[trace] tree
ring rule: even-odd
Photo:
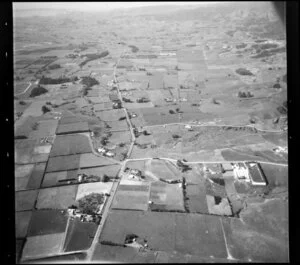
[[[221,104],[214,98],[212,98],[212,103],[215,104]]]
[[[78,201],[79,206],[79,210],[85,214],[91,214],[89,215],[95,214],[98,210],[100,205],[104,203],[104,194],[102,193],[92,193],[85,196]]]
[[[32,130],[37,130],[39,125],[36,121],[32,126]]]
[[[44,114],[51,111],[45,104],[44,106],[43,104],[42,109],[43,114]]]
[[[175,114],[175,111],[171,110],[169,110],[170,115],[171,114]]]
[[[103,178],[103,182],[109,182],[110,181],[110,177],[105,174],[104,174]]]
[[[15,139],[27,139],[27,136],[23,135],[19,135],[15,136]]]

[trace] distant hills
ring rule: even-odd
[[[197,20],[221,22],[223,21],[233,22],[242,19],[265,19],[271,22],[279,20],[275,10],[270,2],[215,2],[217,3],[205,5],[169,5],[149,6],[129,8],[124,8],[114,9],[110,11],[96,11],[90,14],[94,17],[98,12],[102,18],[107,19],[115,18],[115,19],[129,16],[146,18],[150,17],[157,20],[166,21],[171,20],[178,21]],[[76,14],[79,15],[88,14],[90,11],[83,11],[59,8],[46,8],[22,9],[14,8],[14,15],[18,17],[43,16],[61,16],[71,15],[77,17]]]

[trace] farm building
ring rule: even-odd
[[[233,167],[233,171],[235,178],[236,178],[240,180],[245,180],[246,182],[250,182],[249,170],[248,169],[244,163],[240,162],[241,163],[234,164]]]
[[[248,169],[250,174],[249,174],[251,181],[252,185],[261,185],[265,186],[267,184],[263,173],[258,163],[246,163],[246,165]]]

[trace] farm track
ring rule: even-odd
[[[209,164],[234,163],[246,162],[251,161],[249,160],[242,160],[234,161],[236,160],[230,161],[225,160],[219,161],[205,161],[201,160],[203,161],[185,162],[185,164]],[[288,164],[283,163],[279,163],[263,161],[255,160],[251,160],[252,161],[250,162],[254,161],[259,163],[266,164],[282,166],[288,166]],[[128,162],[131,161],[139,161],[156,159],[157,158],[153,158],[149,157],[151,158],[146,158],[128,159],[124,160]],[[177,160],[176,159],[168,158],[159,158],[160,160],[164,160],[169,161],[174,163],[175,162],[176,164]]]
[[[18,96],[26,93],[29,88],[30,88],[32,84],[30,81],[29,84],[25,90],[24,91],[17,94],[14,95],[17,96]]]
[[[222,125],[210,124],[212,125],[203,124],[185,123],[171,123],[167,124],[163,124],[155,125],[143,126],[143,128],[149,128],[161,126],[178,125],[187,125],[195,127],[224,127],[241,128],[249,128],[254,129],[261,132],[274,133],[282,133],[286,131],[282,130],[265,130],[254,127],[256,126],[248,125],[225,125],[227,124]]]

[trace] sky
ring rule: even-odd
[[[196,2],[165,2],[156,1],[148,2],[137,2],[130,1],[126,2],[17,2],[12,4],[15,10],[28,9],[52,8],[59,9],[69,9],[84,11],[104,11],[122,8],[142,7],[145,6],[169,5],[204,5],[218,3],[216,2],[206,2],[202,1]]]

